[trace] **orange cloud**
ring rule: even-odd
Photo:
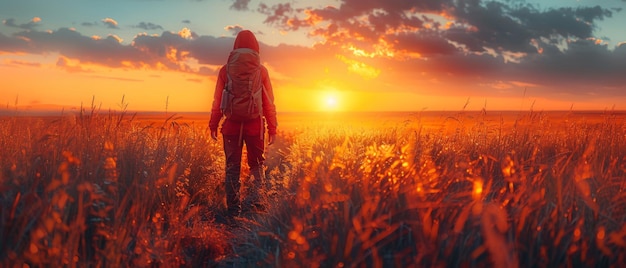
[[[18,60],[5,59],[4,62],[5,64],[10,65],[21,66],[38,67],[42,65],[38,62],[32,62],[28,61]]]
[[[191,39],[193,37],[193,33],[192,32],[189,28],[185,27],[179,31],[178,34],[181,37],[185,39]]]
[[[76,60],[73,60],[63,56],[59,56],[56,63],[56,66],[70,73],[77,73],[92,72],[89,70],[84,68],[84,65],[81,65],[80,61]]]
[[[115,40],[119,43],[122,43],[123,41],[123,39],[116,35],[109,35],[109,37],[113,38]]]
[[[106,19],[102,19],[102,22],[110,28],[118,28],[118,22],[111,18],[104,18]]]
[[[373,79],[379,76],[381,70],[374,67],[364,63],[356,60],[350,59],[342,55],[337,55],[337,56],[340,60],[348,65],[348,70],[365,78],[369,79]]]
[[[224,26],[224,31],[225,30],[232,33],[233,36],[236,36],[239,32],[243,30],[243,27],[237,24],[235,25],[229,25],[225,27]]]

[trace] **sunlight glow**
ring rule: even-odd
[[[320,109],[323,111],[336,111],[341,109],[340,97],[337,91],[333,89],[329,89],[329,90],[324,91],[321,93],[320,100]]]
[[[328,96],[326,99],[326,107],[332,109],[336,108],[337,106],[337,99],[333,96]]]
[[[342,55],[337,55],[337,58],[344,62],[348,67],[348,70],[365,78],[372,79],[376,78],[380,74],[381,70],[376,68],[372,66],[356,60],[348,58]]]

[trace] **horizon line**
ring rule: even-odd
[[[498,112],[504,112],[508,113],[515,112],[563,112],[586,113],[600,113],[609,112],[626,113],[626,110],[614,109],[604,108],[606,109],[528,109],[524,110],[518,109],[496,109],[492,110],[486,109],[470,109],[448,110],[429,110],[425,109],[417,110],[359,110],[349,111],[345,110],[339,111],[277,111],[277,114],[322,114],[326,115],[337,114],[367,114],[384,113],[388,114],[393,113],[448,113],[471,112],[483,112],[487,113]],[[39,109],[29,110],[0,108],[0,116],[53,116],[76,115],[81,113],[81,110],[73,109],[68,110],[64,109]],[[211,111],[168,111],[146,110],[138,110],[94,109],[98,114],[120,113],[143,115],[166,115],[170,116],[178,114],[185,115],[195,114],[200,115],[210,115]],[[83,108],[83,113],[90,113],[91,109],[87,109]]]

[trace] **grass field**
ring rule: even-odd
[[[221,141],[214,142],[206,136],[207,115],[146,115],[115,111],[102,112],[92,108],[80,114],[49,117],[7,116],[0,118],[0,266],[7,267],[182,267],[484,267],[617,266],[626,262],[626,114],[619,112],[504,112],[476,111],[375,114],[280,114],[278,142],[267,149],[267,213],[242,218],[237,228],[219,223],[225,212],[224,163]]]

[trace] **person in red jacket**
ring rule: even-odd
[[[268,136],[267,141],[269,145],[273,144],[276,136],[277,122],[273,91],[269,76],[268,69],[260,65],[261,81],[264,87],[262,94],[262,115],[257,118],[241,122],[226,117],[223,121],[221,128],[221,132],[223,139],[226,164],[225,186],[228,210],[228,215],[232,217],[240,214],[242,210],[241,202],[246,210],[262,209],[263,205],[260,201],[260,192],[265,179],[264,168],[264,147],[265,127],[267,127]],[[218,127],[224,115],[220,107],[224,87],[229,78],[227,74],[228,70],[227,65],[223,65],[219,72],[215,88],[209,124],[211,139],[218,140]],[[247,150],[247,160],[251,175],[254,176],[250,190],[243,203],[240,199],[240,193],[241,183],[240,176],[242,153],[244,143]],[[259,53],[259,44],[254,34],[250,31],[245,30],[238,33],[233,46],[233,51],[242,48],[251,49]]]

